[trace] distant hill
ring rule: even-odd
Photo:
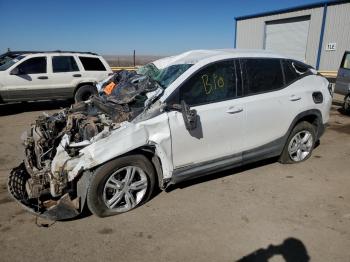
[[[131,55],[102,55],[111,67],[112,66],[133,66],[133,56]],[[144,65],[150,62],[154,61],[163,57],[163,56],[140,55],[136,55],[136,65]]]

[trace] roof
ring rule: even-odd
[[[235,21],[243,20],[260,17],[274,15],[278,14],[291,12],[320,7],[340,4],[349,3],[349,1],[347,0],[339,0],[335,1],[326,1],[318,2],[310,4],[303,5],[295,7],[288,8],[265,12],[255,14],[251,15],[235,17]]]
[[[226,57],[251,57],[280,58],[284,58],[284,56],[265,50],[243,49],[220,49],[206,50],[193,50],[182,53],[178,55],[162,58],[153,62],[153,63],[157,68],[162,69],[169,66],[179,64],[195,64],[206,59],[210,58],[221,57],[225,56]]]

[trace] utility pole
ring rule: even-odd
[[[136,58],[135,53],[136,53],[134,49],[133,54],[133,62],[134,68],[136,65]]]

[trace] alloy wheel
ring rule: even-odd
[[[307,130],[303,130],[294,135],[294,136],[290,141],[288,148],[288,152],[291,159],[296,162],[299,162],[303,160],[311,153],[313,145],[313,138],[312,134],[308,131]]]
[[[103,200],[106,206],[110,209],[115,210],[119,212],[125,212],[134,208],[141,202],[145,195],[147,190],[148,184],[147,176],[144,171],[140,168],[135,166],[127,166],[119,169],[110,175],[106,182],[104,186],[103,195]]]

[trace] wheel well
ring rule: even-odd
[[[158,185],[159,188],[163,190],[165,187],[165,182],[163,178],[163,174],[161,162],[160,158],[159,158],[155,152],[155,147],[150,145],[151,146],[144,146],[133,150],[121,156],[124,156],[138,154],[144,155],[150,162],[153,166],[156,172],[156,181]]]
[[[308,122],[316,127],[317,130],[319,124],[319,120],[320,121],[318,116],[317,115],[313,115],[312,114],[304,116],[298,120],[296,124],[297,124],[304,121]]]
[[[84,83],[79,83],[74,90],[73,96],[75,96],[75,95],[77,91],[81,86],[88,85],[94,86],[94,83],[92,82],[82,82]]]
[[[322,131],[322,118],[321,113],[317,112],[317,113],[310,112],[310,113],[304,115],[299,118],[298,119],[295,123],[293,127],[293,128],[299,123],[305,121],[311,124],[315,127],[316,136],[318,137],[320,132]]]

